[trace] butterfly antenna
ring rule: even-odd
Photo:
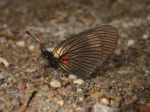
[[[31,33],[29,31],[26,31],[27,34],[30,35],[34,40],[39,43],[42,49],[46,50],[45,47],[43,45],[42,41],[41,40],[40,37],[35,33],[36,36],[35,38],[33,35],[31,35]],[[37,38],[36,37],[37,37]]]

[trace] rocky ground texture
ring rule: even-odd
[[[5,112],[52,112],[121,112],[150,112],[150,12],[150,0],[107,0],[103,1],[99,0],[79,0],[75,1],[65,0],[43,0],[45,1],[38,0],[34,1],[24,0],[1,0],[0,3],[0,111]],[[37,33],[46,44],[47,50],[53,50],[59,43],[72,35],[89,28],[99,25],[114,25],[119,30],[119,41],[118,46],[115,52],[105,64],[103,73],[101,70],[95,77],[86,80],[78,77],[74,74],[66,73],[61,69],[57,70],[49,68],[46,77],[43,76],[45,62],[40,53],[39,45],[24,32],[27,30]]]

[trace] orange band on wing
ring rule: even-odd
[[[67,55],[63,56],[62,56],[61,60],[63,64],[68,64],[68,62],[69,56]]]
[[[64,56],[63,55],[61,59],[64,60],[68,60],[69,58],[69,56],[67,55]]]

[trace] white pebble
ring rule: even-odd
[[[149,37],[149,35],[147,34],[145,34],[141,37],[144,39],[148,39]]]
[[[9,65],[9,64],[6,59],[5,59],[1,57],[0,58],[0,63],[3,63],[7,68]]]
[[[93,112],[119,112],[121,111],[117,108],[110,107],[105,105],[96,103],[93,107]]]
[[[16,45],[20,47],[24,47],[25,46],[25,42],[23,41],[20,41],[16,42]]]
[[[109,100],[105,98],[102,98],[100,101],[101,104],[108,105],[109,104]]]
[[[117,54],[115,55],[121,55],[121,49],[116,49],[115,53]]]
[[[35,51],[34,50],[35,47],[32,45],[31,45],[27,48],[31,51]]]
[[[79,101],[81,101],[81,103],[84,99],[84,97],[79,97]]]
[[[80,88],[77,88],[77,92],[82,92],[84,91]]]
[[[50,85],[54,88],[61,88],[62,86],[61,82],[57,80],[52,80],[50,83]]]
[[[74,75],[72,74],[71,74],[69,75],[69,79],[74,80],[78,78]]]
[[[27,68],[26,71],[27,72],[29,73],[34,72],[39,68],[36,67],[30,67],[32,68]]]
[[[127,45],[130,46],[134,45],[135,43],[135,41],[131,39],[129,40],[128,41]]]
[[[85,82],[83,81],[85,80],[79,79],[77,79],[72,82],[79,85],[80,85]]]

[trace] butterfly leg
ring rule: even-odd
[[[44,74],[43,75],[45,79],[46,77],[46,73],[47,69],[51,66],[47,65],[45,65],[44,68]]]

